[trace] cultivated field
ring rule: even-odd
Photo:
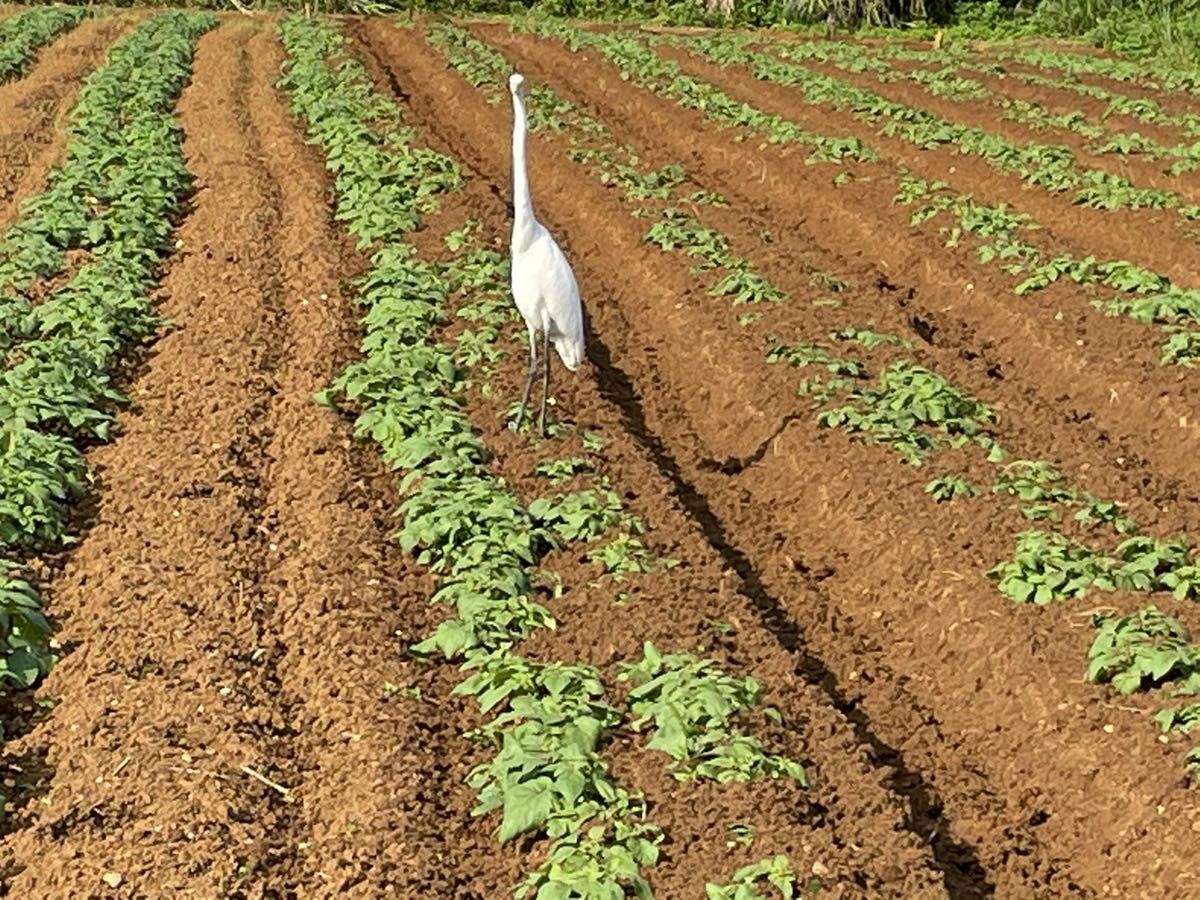
[[[559,21],[362,20],[0,7],[0,677],[5,685],[0,873],[11,897],[221,897],[604,898],[1197,896],[1200,754],[1186,734],[1200,718],[1200,567],[1189,535],[1200,533],[1200,78],[1063,49],[843,42],[725,32],[689,34],[569,26]],[[512,112],[505,80],[514,68],[527,76],[533,205],[572,260],[588,310],[588,363],[576,376],[554,369],[551,435],[509,430],[527,364],[525,334],[508,292]]]

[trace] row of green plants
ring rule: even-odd
[[[69,506],[86,490],[91,477],[83,454],[88,445],[111,436],[114,411],[125,399],[109,377],[114,364],[131,345],[151,335],[158,325],[150,295],[191,184],[181,152],[183,133],[172,112],[175,101],[190,76],[193,51],[200,36],[216,23],[211,15],[175,12],[150,19],[111,50],[106,64],[86,79],[70,119],[65,162],[51,174],[48,189],[24,203],[20,218],[0,240],[0,528],[0,685],[8,689],[28,688],[47,672],[53,660],[41,599],[21,563],[29,553],[69,544]],[[80,255],[73,273],[65,272],[67,253]],[[70,274],[63,284],[54,287],[45,280]]]
[[[44,6],[31,8],[0,21],[0,84],[13,80],[22,76],[39,51],[62,33],[74,27],[88,15],[88,10],[78,7]]]
[[[992,93],[980,81],[961,75],[958,60],[934,59],[935,68],[898,69],[882,57],[930,60],[927,54],[892,45],[880,53],[864,52],[863,48],[839,42],[814,41],[802,44],[779,42],[767,45],[773,52],[788,59],[804,62],[813,61],[832,65],[843,71],[870,74],[882,83],[915,82],[935,96],[955,101],[979,101],[988,103],[1003,111],[1003,117],[1037,131],[1056,129],[1074,132],[1088,139],[1087,150],[1095,155],[1136,155],[1168,163],[1163,173],[1174,176],[1200,168],[1200,143],[1165,145],[1147,136],[1108,128],[1103,123],[1090,121],[1084,112],[1078,109],[1055,113],[1039,102]],[[1176,121],[1155,104],[1160,113],[1159,120]],[[977,70],[988,71],[988,67],[978,65]],[[1183,117],[1183,124],[1196,116]]]
[[[1073,203],[1102,210],[1150,208],[1172,210],[1188,224],[1200,219],[1200,204],[1191,203],[1177,193],[1163,189],[1139,187],[1120,175],[1082,165],[1068,147],[1030,142],[1019,144],[982,129],[942,118],[932,112],[892,101],[877,93],[803,66],[783,61],[775,55],[749,49],[747,39],[735,35],[673,40],[722,65],[743,64],[760,80],[799,89],[807,101],[846,111],[877,130],[880,135],[898,138],[922,150],[951,145],[960,154],[977,157],[999,172],[1019,176],[1024,182],[1052,193],[1071,192]],[[775,44],[777,53],[796,60],[821,51],[808,49],[819,45],[790,42]]]
[[[1040,527],[1019,531],[1014,556],[995,565],[987,574],[1013,602],[1044,604],[1081,595],[1085,588],[1171,593],[1180,600],[1200,596],[1200,571],[1195,552],[1184,537],[1165,540],[1146,535],[1120,504],[1070,485],[1054,465],[1043,460],[1016,458],[998,440],[999,417],[993,409],[906,355],[912,344],[902,337],[851,324],[830,331],[820,342],[787,342],[768,334],[766,360],[802,369],[806,377],[797,385],[798,394],[809,398],[818,426],[842,429],[857,440],[887,446],[909,465],[920,466],[936,461],[943,473],[927,482],[926,491],[936,503],[966,501],[988,493],[1008,498],[1018,521],[1036,522]],[[565,121],[552,121],[553,130],[574,146],[612,137],[590,124],[580,128]],[[995,468],[990,490],[968,480],[971,447]],[[689,242],[665,245],[653,241],[665,252],[692,253]],[[1096,550],[1069,536],[1076,533],[1115,548]],[[763,278],[777,302],[790,299],[782,289]],[[863,353],[883,357],[877,368],[860,357]],[[1083,575],[1103,570],[1111,574],[1082,582]],[[563,27],[552,23],[541,30],[560,36]],[[848,288],[837,279],[826,275],[821,283]],[[1093,680],[1106,681],[1108,669],[1096,669]],[[689,183],[683,177],[671,190],[686,191]],[[1107,631],[1098,632],[1096,647],[1103,645]],[[857,347],[859,354],[847,354],[846,347]],[[669,193],[660,202],[678,201]],[[554,95],[553,104],[568,103]]]
[[[1033,219],[1004,205],[988,206],[967,195],[959,194],[943,182],[931,182],[905,174],[902,179],[894,202],[911,207],[910,222],[915,225],[930,222],[947,222],[940,228],[950,248],[973,242],[979,262],[998,266],[1016,279],[1013,291],[1019,295],[1030,295],[1063,281],[1086,288],[1093,295],[1092,304],[1108,315],[1129,318],[1141,323],[1160,326],[1167,334],[1162,346],[1160,364],[1194,366],[1200,358],[1200,333],[1194,330],[1200,321],[1200,289],[1180,287],[1165,276],[1123,260],[1103,260],[1062,251],[1051,253],[1029,240],[1040,228]]]
[[[1177,619],[1151,604],[1127,615],[1099,614],[1093,616],[1092,625],[1098,630],[1089,653],[1090,662],[1088,677],[1097,683],[1109,683],[1118,694],[1150,693],[1164,705],[1154,717],[1165,741],[1175,737],[1187,738],[1200,720],[1200,700],[1180,702],[1181,698],[1196,698],[1200,693],[1200,646],[1193,642],[1189,632]],[[1193,781],[1200,781],[1200,746],[1194,746],[1187,755],[1187,769]]]
[[[999,54],[1000,59],[1057,71],[1069,76],[1097,76],[1161,92],[1179,92],[1193,96],[1200,96],[1200,68],[1169,65],[1148,65],[1144,60],[1134,61],[1116,57],[1077,53],[1040,47],[1017,47]]]
[[[964,48],[944,48],[934,51],[897,44],[863,48],[863,56],[935,66],[939,68],[996,76],[1006,80],[1013,80],[1041,88],[1066,91],[1102,102],[1106,105],[1098,117],[1101,123],[1114,116],[1124,115],[1145,123],[1179,130],[1187,137],[1200,137],[1200,114],[1185,112],[1171,112],[1154,98],[1123,93],[1064,72],[1048,73],[1032,61],[1048,51],[1031,49],[1024,54],[1026,61],[1019,65],[984,58]]]
[[[500,842],[533,833],[549,839],[545,862],[516,888],[516,896],[602,898],[651,895],[644,871],[656,863],[663,834],[649,819],[644,797],[615,783],[601,753],[617,728],[648,731],[651,748],[666,754],[677,778],[746,779],[762,774],[804,779],[799,764],[772,755],[738,729],[735,719],[758,704],[758,686],[687,654],[662,654],[647,644],[642,660],[620,670],[639,700],[620,708],[609,702],[601,671],[584,664],[527,659],[517,647],[529,634],[556,625],[551,609],[538,601],[538,568],[549,549],[585,541],[615,579],[648,561],[639,553],[605,554],[605,537],[626,541],[641,528],[610,490],[554,491],[526,505],[488,470],[489,452],[471,426],[462,397],[468,389],[484,392],[506,328],[497,303],[507,279],[507,262],[466,226],[445,236],[453,257],[443,264],[420,259],[407,237],[462,182],[454,160],[421,146],[394,103],[377,92],[335,27],[295,16],[280,26],[289,61],[281,84],[334,174],[337,214],[371,254],[371,268],[358,285],[366,312],[362,355],[318,399],[352,412],[358,435],[372,439],[401,478],[399,544],[439,577],[432,602],[452,612],[433,634],[410,649],[419,656],[457,661],[464,676],[454,693],[473,698],[487,721],[471,734],[491,755],[469,775],[481,815],[498,811]],[[543,460],[537,473],[554,482],[572,478],[591,465],[585,456]],[[454,339],[441,340],[454,293],[465,294],[458,311],[469,326]],[[595,436],[582,435],[584,452]]]
[[[933,371],[902,357],[880,365],[878,376],[860,357],[839,354],[829,342],[784,344],[772,336],[767,358],[812,373],[798,386],[799,395],[809,397],[822,426],[843,428],[865,441],[886,446],[912,466],[922,466],[938,456],[943,474],[927,483],[926,492],[939,503],[979,497],[984,490],[967,480],[967,456],[957,472],[950,471],[945,451],[976,448],[996,472],[989,493],[1010,499],[1010,508],[1024,520],[1041,526],[1019,533],[1015,554],[988,572],[1001,592],[1016,602],[1042,604],[1082,597],[1091,589],[1171,593],[1179,600],[1200,598],[1200,570],[1195,563],[1195,553],[1185,537],[1163,540],[1147,536],[1119,503],[1098,497],[1070,484],[1056,467],[1041,459],[1015,459],[996,437],[999,418],[995,411]],[[1113,552],[1097,551],[1067,537],[1067,532],[1108,537],[1117,544]],[[831,332],[829,341],[840,341],[842,332]]]
[[[784,854],[777,854],[742,867],[735,871],[730,882],[722,885],[710,883],[706,886],[706,900],[765,900],[776,895],[785,900],[818,895],[823,886],[821,877],[815,875],[803,882],[795,872],[788,857]],[[776,890],[767,894],[762,889],[764,884]]]
[[[527,508],[487,471],[488,451],[473,430],[457,395],[460,377],[450,349],[434,340],[448,301],[448,285],[436,266],[419,259],[407,239],[444,193],[459,188],[460,175],[453,160],[418,145],[394,104],[377,92],[334,28],[304,18],[287,18],[279,32],[289,55],[282,86],[334,173],[337,215],[372,253],[370,269],[359,284],[359,298],[367,309],[362,359],[350,366],[320,399],[342,404],[357,413],[356,433],[375,440],[388,464],[401,473],[400,545],[440,577],[434,600],[456,612],[413,652],[463,660],[464,678],[455,693],[476,698],[482,714],[494,716],[479,732],[498,752],[471,774],[471,784],[479,793],[478,813],[501,811],[498,837],[503,843],[529,831],[544,832],[553,842],[546,866],[533,876],[538,885],[590,873],[614,895],[623,895],[626,884],[645,896],[647,886],[641,870],[656,861],[659,832],[646,818],[643,800],[614,784],[598,751],[618,715],[608,703],[598,673],[586,666],[534,662],[516,653],[515,645],[538,629],[555,625],[550,611],[537,601],[530,570],[543,555],[539,533]]]
[[[1046,252],[1024,238],[1040,227],[1032,218],[1005,205],[989,208],[969,195],[957,194],[945,183],[928,184],[903,174],[896,201],[916,206],[910,220],[915,225],[941,217],[954,219],[946,230],[948,246],[958,246],[967,235],[980,240],[979,261],[1004,266],[1007,272],[1020,277],[1014,289],[1019,296],[1043,289],[1062,279],[1113,293],[1095,298],[1095,304],[1107,314],[1126,317],[1167,330],[1160,361],[1165,365],[1193,365],[1200,356],[1200,337],[1188,328],[1200,315],[1200,292],[1174,284],[1165,276],[1121,260],[1099,261],[1092,257]],[[663,63],[674,66],[632,38],[621,34],[595,34],[540,18],[514,23],[514,27],[531,29],[542,36],[561,40],[572,48],[587,47],[603,52],[628,77],[658,94],[685,105],[691,105],[670,88],[666,80],[655,77]],[[661,226],[664,250],[676,246],[701,248],[719,245],[725,238],[706,229],[693,232],[667,222]],[[755,277],[758,295],[779,299],[779,295]],[[744,118],[719,120],[723,125],[751,129]],[[744,261],[738,263],[741,271],[753,273]],[[859,158],[871,158],[870,147]],[[834,183],[843,183],[844,176],[837,176]]]

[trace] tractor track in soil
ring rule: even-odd
[[[550,138],[535,141],[532,164],[543,216],[570,244],[588,294],[597,344],[626,373],[654,440],[707,507],[742,560],[742,588],[752,593],[755,578],[802,629],[807,645],[827,659],[826,670],[844,686],[855,676],[842,711],[860,715],[895,753],[906,773],[910,800],[925,792],[941,838],[955,846],[940,853],[939,864],[962,896],[991,886],[1005,896],[1100,894],[1114,846],[1135,833],[1146,842],[1126,849],[1130,877],[1171,885],[1191,843],[1181,802],[1155,821],[1155,801],[1179,791],[1169,755],[1131,727],[1096,747],[1091,736],[1112,712],[1079,677],[1087,635],[1068,628],[1069,613],[1040,618],[1037,611],[1011,610],[982,577],[977,557],[994,550],[985,537],[959,550],[947,544],[942,522],[919,491],[897,490],[903,468],[877,450],[854,446],[834,435],[812,443],[810,428],[778,426],[788,415],[786,394],[763,389],[765,365],[730,335],[708,330],[699,309],[712,302],[688,285],[686,261],[673,266],[640,242],[641,227],[564,155]],[[507,110],[490,107],[415,37],[381,24],[365,26],[370,42],[388,63],[425,126],[453,148],[477,148],[508,127]],[[773,444],[772,452],[733,479],[705,472],[703,461]],[[696,129],[679,127],[664,103],[645,101],[641,126],[695,145]],[[537,48],[556,85],[577,83],[578,61],[524,37]],[[506,185],[507,162],[480,150],[457,151],[496,185]],[[1097,828],[1106,796],[1138,796],[1127,816]],[[1169,862],[1138,870],[1135,863],[1154,845]],[[1144,762],[1121,772],[1105,771],[1112,753]],[[598,97],[616,85],[589,59]],[[723,350],[719,359],[692,353],[718,337]],[[980,522],[967,522],[953,533],[968,534]],[[502,29],[476,28],[491,37]]]
[[[124,13],[85,20],[42,50],[24,77],[0,86],[0,232],[16,219],[21,201],[42,191],[49,172],[59,163],[67,142],[64,126],[84,79],[101,64],[107,51],[141,16]]]

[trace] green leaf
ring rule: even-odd
[[[504,844],[518,835],[543,827],[553,807],[554,795],[553,785],[548,779],[538,778],[527,782],[514,785],[507,790],[505,796],[503,818],[498,834],[499,841]]]

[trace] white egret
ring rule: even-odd
[[[513,160],[513,196],[514,218],[511,242],[511,284],[514,301],[528,328],[530,347],[530,366],[514,430],[519,430],[537,371],[537,341],[539,334],[543,340],[544,376],[539,428],[544,435],[551,360],[548,349],[552,343],[565,367],[573,372],[579,369],[585,357],[582,308],[576,279],[564,254],[549,232],[534,216],[526,166],[526,147],[527,125],[522,75],[514,73],[509,79],[514,115],[512,150]]]

